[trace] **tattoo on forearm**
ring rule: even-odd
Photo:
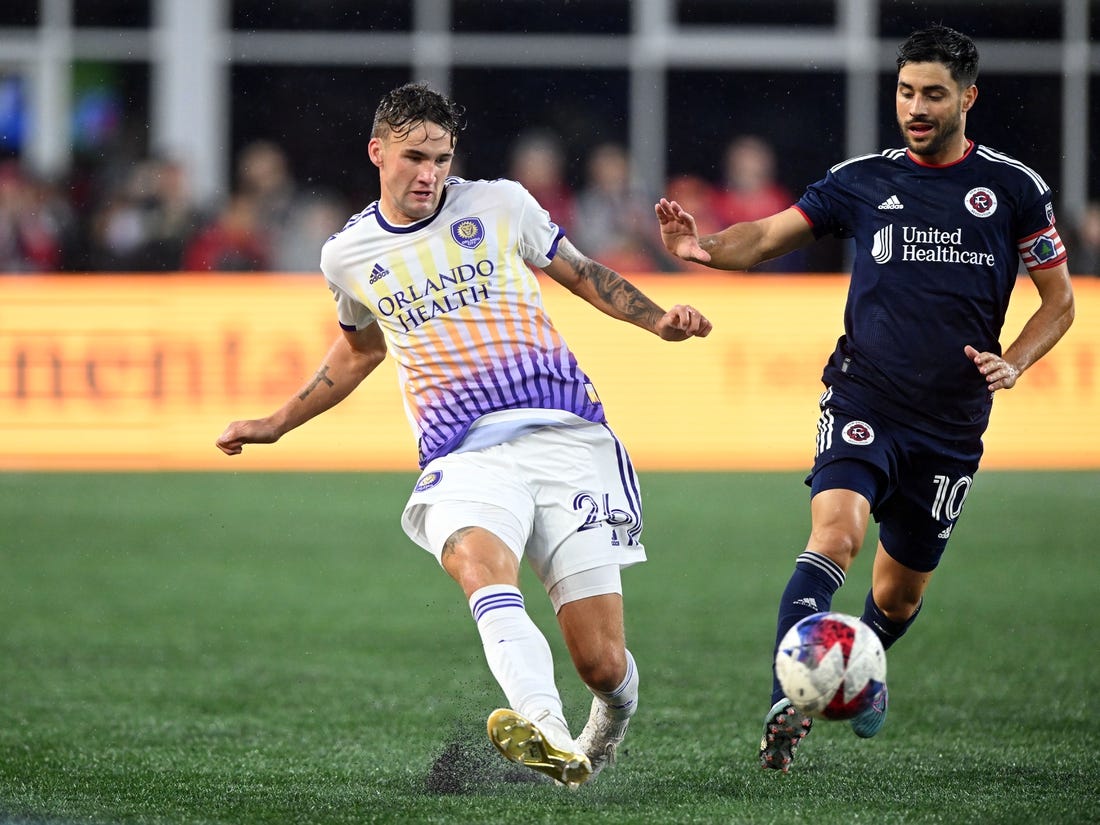
[[[567,247],[565,251],[566,259],[583,279],[591,283],[600,297],[630,320],[650,327],[654,326],[663,314],[658,306],[616,272],[603,265],[584,256],[571,247]]]
[[[323,383],[330,387],[334,386],[334,382],[326,376],[329,369],[329,365],[324,365],[318,372],[313,380],[299,395],[300,400],[305,400],[319,384]]]

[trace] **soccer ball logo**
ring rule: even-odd
[[[776,674],[786,696],[797,709],[807,715],[829,719],[850,719],[869,707],[885,681],[886,661],[884,649],[874,631],[854,616],[833,612],[822,612],[806,617],[793,626],[781,640],[775,659]]]

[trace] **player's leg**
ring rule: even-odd
[[[774,669],[774,655],[782,638],[793,625],[806,616],[830,610],[833,595],[844,583],[849,566],[861,547],[869,524],[872,503],[885,494],[888,460],[883,439],[859,441],[847,433],[855,427],[861,433],[873,432],[865,422],[853,420],[826,408],[818,427],[836,428],[844,436],[826,440],[830,447],[819,450],[809,482],[811,489],[811,532],[805,551],[800,554],[780,600],[772,655],[772,704],[765,716],[763,733],[759,749],[760,765],[765,768],[787,771],[792,763],[798,747],[812,727],[812,719],[796,709],[784,695]]]
[[[919,615],[925,592],[960,515],[979,462],[982,448],[979,436],[968,439],[936,439],[921,433],[900,432],[896,436],[902,443],[898,453],[898,483],[889,500],[879,508],[880,538],[874,562],[871,588],[867,595],[862,620],[876,632],[885,649],[889,649],[908,631]],[[856,735],[866,738],[876,735],[885,722],[888,706],[888,691],[884,684],[871,706],[850,721]]]
[[[626,451],[610,429],[601,425],[590,425],[559,432],[547,430],[531,437],[527,446],[539,459],[535,462],[541,471],[536,484],[537,515],[526,557],[548,592],[578,675],[593,694],[588,720],[577,740],[591,760],[595,773],[611,762],[638,704],[638,669],[625,644],[621,568],[645,561],[644,547],[639,540],[642,526],[639,483]]]
[[[549,709],[564,724],[560,698],[554,682],[552,654],[544,636],[527,613],[524,598],[518,586],[519,561],[513,550],[497,535],[481,527],[462,527],[452,532],[444,541],[441,559],[442,568],[462,587],[481,638],[487,662],[512,708],[532,718]],[[426,519],[430,536],[437,518],[447,518],[436,506]],[[465,518],[478,518],[477,513],[467,513]]]
[[[870,517],[870,503],[865,492],[849,489],[864,487],[863,478],[873,478],[873,469],[859,462],[843,461],[828,465],[815,479],[815,491],[811,500],[811,532],[805,551],[800,554],[780,600],[778,613],[774,651],[787,631],[800,620],[815,613],[829,611],[834,593],[844,584],[849,566],[862,545]],[[772,703],[784,697],[777,680],[773,680]],[[834,483],[847,485],[843,487],[828,487]]]
[[[873,628],[887,651],[907,631],[917,617],[923,601],[923,596],[933,574],[932,570],[916,570],[901,563],[888,554],[880,541],[874,559],[871,588],[867,595],[862,620]]]
[[[506,758],[548,775],[568,786],[582,783],[591,775],[591,766],[570,733],[554,678],[552,653],[546,639],[529,616],[518,583],[519,556],[499,535],[482,527],[461,527],[451,533],[444,542],[440,558],[443,568],[463,589],[479,632],[486,660],[510,705],[491,713],[486,725],[490,739]],[[496,524],[500,533],[511,533],[503,524],[509,514],[492,505],[465,505],[462,518]],[[451,523],[456,516],[449,508],[435,505],[425,518],[428,536],[437,535],[441,524]]]
[[[553,587],[550,594],[555,606],[565,642],[579,676],[593,694],[588,720],[577,739],[578,744],[590,759],[594,775],[615,760],[617,750],[625,737],[630,719],[637,709],[639,677],[635,661],[626,646],[619,569],[617,565],[609,565],[568,577]]]
[[[872,586],[866,597],[864,610],[861,620],[875,631],[885,649],[889,649],[909,628],[916,619],[921,607],[924,591],[932,575],[932,571],[918,571],[903,565],[888,554],[880,541],[877,549],[873,567]],[[860,738],[874,737],[884,725],[888,709],[888,688],[884,683],[869,707],[851,720],[852,731]]]
[[[501,449],[450,455],[432,462],[421,475],[402,516],[402,525],[411,539],[434,554],[442,567],[462,587],[480,636],[487,663],[511,706],[491,713],[488,723],[490,738],[506,757],[570,785],[582,782],[591,773],[587,758],[579,751],[565,721],[561,700],[555,684],[552,654],[546,639],[527,613],[524,597],[518,588],[518,570],[533,517],[533,502],[522,483],[515,479],[515,462]]]

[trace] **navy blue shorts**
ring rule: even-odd
[[[871,504],[871,512],[879,527],[879,538],[885,551],[896,561],[916,571],[929,572],[937,567],[970,489],[984,448],[980,436],[934,436],[865,409],[857,411],[852,404],[827,391],[822,397],[814,465],[806,481],[814,494],[829,489],[849,489],[864,495]]]

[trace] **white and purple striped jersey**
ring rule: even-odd
[[[964,345],[1000,354],[999,337],[1022,260],[1029,271],[1063,264],[1067,255],[1057,232],[1050,190],[1040,176],[1025,164],[987,147],[972,143],[964,158],[947,166],[926,166],[904,148],[850,159],[831,168],[824,179],[810,186],[797,204],[818,237],[829,234],[854,240],[854,259],[844,319],[844,332],[824,371],[823,383],[868,402],[886,413],[930,431],[984,432],[992,402],[985,380],[964,353]]]
[[[405,409],[418,444],[421,466],[460,447],[473,425],[486,416],[510,433],[521,431],[525,423],[604,422],[604,411],[594,388],[544,310],[538,278],[527,264],[542,268],[554,257],[563,232],[527,191],[513,180],[469,181],[449,177],[436,213],[412,225],[396,226],[386,222],[376,201],[354,217],[322,247],[321,268],[336,299],[339,324],[346,329],[360,329],[377,321],[396,363]]]

